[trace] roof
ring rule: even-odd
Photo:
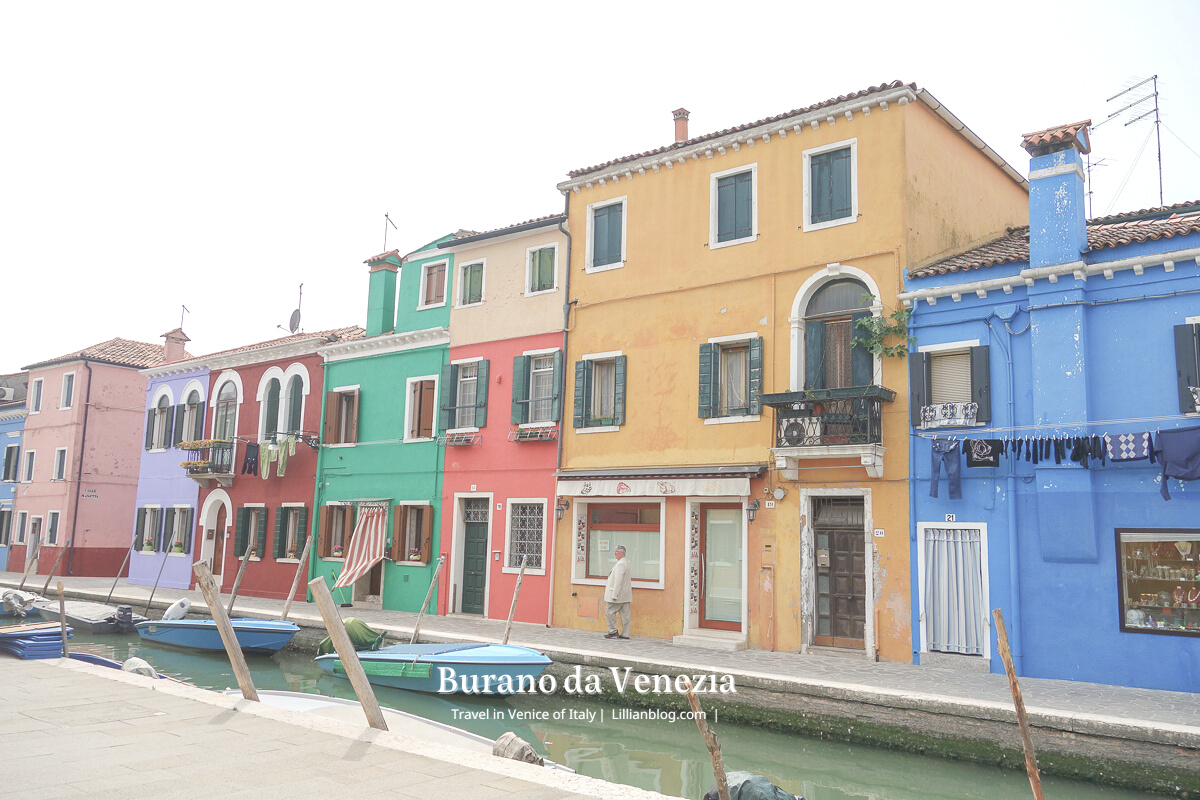
[[[1044,154],[1071,146],[1076,146],[1081,153],[1086,154],[1090,152],[1090,142],[1088,138],[1087,130],[1091,125],[1092,120],[1087,120],[1053,127],[1040,131],[1022,134],[1022,146],[1026,151],[1035,156]]]
[[[362,338],[366,335],[364,328],[357,326],[344,327],[313,332],[302,332],[257,343],[207,354],[198,360],[204,360],[256,351],[279,345],[319,338],[323,338],[330,343]]]
[[[1089,221],[1087,225],[1087,246],[1083,253],[1094,252],[1104,249],[1200,232],[1200,200],[1156,209],[1149,209],[1124,215],[1114,215]],[[909,277],[918,278],[988,267],[1007,263],[1026,262],[1030,259],[1029,226],[1010,228],[1005,234],[984,244],[911,271]]]
[[[81,359],[129,367],[142,368],[155,367],[164,361],[164,346],[160,344],[153,344],[118,338],[115,338],[54,358],[28,365],[22,369],[28,370]],[[191,357],[185,353],[185,358]]]
[[[555,214],[547,215],[507,226],[483,232],[460,236],[469,232],[461,231],[455,234],[455,239],[438,244],[439,249],[451,248],[473,242],[550,226],[558,224],[566,219],[566,215],[560,212]]]

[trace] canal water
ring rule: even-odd
[[[456,700],[376,686],[379,703],[494,738],[511,729],[546,756],[590,776],[696,800],[713,784],[711,762],[693,721],[682,719],[624,720],[624,707],[582,698],[532,695],[496,700],[458,696]],[[720,739],[727,770],[745,770],[764,774],[781,787],[808,800],[846,800],[853,797],[886,800],[1003,800],[1032,797],[1025,773],[972,764],[810,738],[709,719]],[[163,673],[203,688],[219,690],[238,686],[225,654],[169,648],[143,642],[136,636],[75,635],[70,647],[121,661],[137,655]],[[296,691],[355,698],[347,680],[325,676],[308,654],[288,650],[272,656],[247,656],[256,688]],[[1043,776],[1044,795],[1055,800],[1146,800],[1160,796]]]

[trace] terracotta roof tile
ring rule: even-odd
[[[242,353],[247,353],[278,345],[318,338],[325,338],[334,341],[347,341],[363,338],[366,330],[357,325],[314,332],[302,332],[257,343],[207,354],[201,359],[208,359]]]
[[[26,370],[68,361],[83,359],[139,368],[153,367],[162,363],[164,359],[164,347],[160,344],[153,344],[117,338],[109,340],[64,355],[26,366]]]
[[[568,173],[570,178],[575,178],[622,163],[633,161],[687,147],[702,142],[753,128],[835,105],[879,92],[907,87],[916,92],[917,84],[894,81],[833,98],[816,104],[700,136],[655,149],[629,155],[585,168],[573,170]]]
[[[1090,152],[1090,145],[1086,131],[1091,125],[1091,119],[1064,125],[1056,126],[1051,128],[1022,135],[1022,146],[1025,150],[1033,155],[1041,155],[1048,152],[1057,145],[1076,143],[1080,144],[1080,152],[1085,153]]]
[[[1094,252],[1108,248],[1196,233],[1200,233],[1200,212],[1185,215],[1171,214],[1167,216],[1123,220],[1118,222],[1090,221],[1087,227],[1088,244],[1085,253]],[[982,245],[910,271],[910,277],[918,278],[1029,260],[1029,226],[1010,228],[1006,234]],[[1195,202],[1177,205],[1188,207],[1199,205]],[[1122,219],[1119,215],[1101,220]]]

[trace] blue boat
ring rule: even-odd
[[[404,644],[389,646],[373,651],[358,651],[358,657],[370,682],[377,685],[430,693],[496,694],[530,693],[536,690],[536,679],[553,661],[539,651],[517,646],[474,643],[453,644]],[[341,660],[335,653],[316,657],[316,663],[327,673],[344,677],[345,673]]]
[[[215,622],[210,619],[176,619],[172,620],[154,620],[138,623],[136,629],[141,638],[158,643],[196,649],[223,650],[224,646]],[[294,623],[276,620],[238,618],[230,620],[240,646],[243,650],[264,652],[277,652],[285,646],[300,629]]]

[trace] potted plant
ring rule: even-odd
[[[174,545],[174,552],[179,553],[184,552],[183,547],[183,542],[176,542]]]
[[[332,557],[341,557],[343,553],[343,548],[339,545],[332,547]]]
[[[418,548],[411,548],[408,552],[408,561],[420,561],[422,556],[422,551]]]

